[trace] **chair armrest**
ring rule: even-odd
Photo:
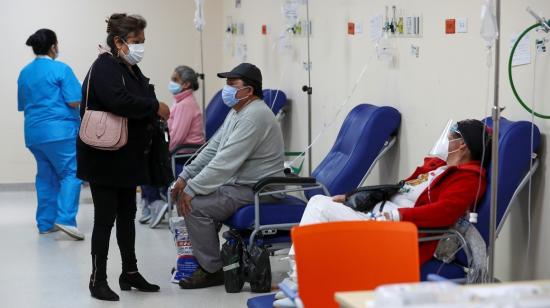
[[[293,184],[300,185],[312,185],[317,184],[316,178],[312,177],[266,177],[257,182],[253,187],[253,191],[256,193],[268,185],[276,184],[287,185]]]
[[[170,154],[171,156],[177,154],[178,154],[178,152],[184,149],[195,150],[199,149],[204,144],[180,144],[182,145],[177,145],[171,152]]]
[[[422,242],[445,239],[452,237],[456,237],[458,232],[454,229],[448,228],[427,228],[423,229],[418,229],[418,233],[421,234],[436,234],[432,236],[423,237],[419,237],[417,241]]]

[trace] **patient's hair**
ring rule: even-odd
[[[471,154],[471,159],[480,161],[483,160],[485,166],[489,163],[491,155],[491,130],[481,121],[474,119],[466,119],[468,120],[459,121],[457,124],[460,134],[454,133],[455,137],[462,137],[468,148]]]
[[[39,29],[26,40],[26,45],[32,47],[33,51],[36,55],[47,55],[50,49],[53,45],[57,44],[57,38],[55,32],[49,29]]]
[[[261,99],[265,98],[264,97],[263,95],[262,84],[261,82],[253,81],[245,78],[241,78],[244,86],[251,86],[253,89],[253,94]]]
[[[191,83],[191,88],[195,91],[199,89],[198,76],[198,75],[193,69],[189,67],[184,65],[181,65],[177,67],[176,66],[175,71],[182,81],[185,82],[187,81]]]
[[[114,42],[114,38],[117,36],[124,40],[126,40],[128,36],[133,35],[137,35],[141,31],[142,31],[146,28],[147,24],[146,20],[142,16],[138,15],[128,15],[124,13],[116,13],[111,15],[107,21],[107,31],[108,35],[106,40],[107,44],[111,49],[111,52],[116,56],[116,45]]]

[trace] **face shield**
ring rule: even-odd
[[[460,135],[460,133],[457,129],[457,122],[450,119],[447,123],[440,135],[440,136],[434,145],[429,153],[429,156],[437,157],[445,161],[447,161],[448,156],[449,152],[449,139],[448,137],[449,133],[456,133]]]

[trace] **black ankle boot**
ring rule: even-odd
[[[143,292],[155,292],[159,291],[160,287],[156,285],[148,283],[142,275],[138,272],[131,274],[124,272],[119,276],[119,282],[121,290],[125,291],[129,291],[132,287],[137,289]]]
[[[111,289],[108,284],[106,280],[102,281],[96,281],[95,283],[91,280],[90,279],[89,288],[92,297],[96,298],[97,299],[109,301],[119,301],[119,296],[113,291]]]

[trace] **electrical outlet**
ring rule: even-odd
[[[466,18],[457,18],[456,21],[456,32],[459,33],[467,33],[468,31],[468,19]]]
[[[448,34],[455,34],[456,32],[456,20],[454,19],[446,19],[445,22],[445,33]]]

